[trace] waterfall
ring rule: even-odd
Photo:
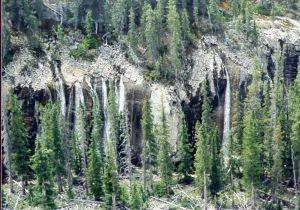
[[[119,100],[118,98],[119,105],[118,103],[119,107],[119,112],[124,112],[125,98],[125,88],[123,80],[123,75],[120,76],[119,89]]]
[[[103,142],[107,142],[109,137],[109,133],[110,127],[108,115],[109,115],[108,110],[108,99],[107,86],[106,82],[102,77],[102,91],[103,105],[104,121],[104,136],[106,140],[106,141]]]
[[[223,150],[225,158],[228,156],[228,146],[230,139],[230,114],[231,102],[230,80],[228,72],[226,68],[225,67],[226,85],[225,95],[224,110],[224,119],[223,138]]]
[[[59,87],[58,92],[58,93],[60,100],[61,116],[62,114],[63,118],[66,116],[66,102],[64,90],[64,85],[63,80],[61,76],[59,71],[58,62],[56,61],[54,61],[54,70],[55,76],[58,80]]]

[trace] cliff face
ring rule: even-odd
[[[230,111],[224,112],[225,94],[227,90],[227,100],[232,97],[230,93],[241,87],[245,97],[247,85],[251,77],[251,70],[252,60],[257,50],[251,50],[246,40],[229,25],[225,35],[225,41],[220,41],[215,37],[205,36],[198,40],[195,48],[187,60],[187,64],[182,77],[170,85],[150,82],[143,75],[144,69],[127,61],[123,51],[117,46],[100,46],[99,54],[95,61],[91,62],[85,61],[77,61],[68,56],[68,50],[62,47],[54,57],[51,48],[55,48],[55,43],[44,43],[48,48],[45,55],[37,57],[25,47],[21,48],[14,56],[12,62],[5,68],[3,90],[7,94],[8,87],[12,87],[22,103],[22,109],[28,129],[32,148],[34,148],[34,141],[39,129],[39,104],[45,104],[51,100],[60,99],[61,107],[67,121],[71,123],[70,130],[75,127],[78,102],[82,102],[86,108],[90,120],[91,116],[91,108],[95,100],[99,100],[103,111],[104,120],[107,125],[107,116],[105,112],[107,104],[108,80],[114,80],[119,110],[125,112],[129,130],[129,135],[133,153],[133,159],[139,163],[141,148],[141,140],[142,136],[140,120],[142,115],[142,103],[147,97],[151,101],[155,123],[159,122],[161,111],[163,105],[167,114],[170,127],[170,141],[176,151],[179,124],[182,110],[183,110],[188,120],[188,127],[192,134],[196,120],[201,120],[201,84],[206,77],[209,82],[214,110],[221,136],[223,134],[224,118],[224,113],[230,116]],[[263,20],[257,19],[256,23],[259,30],[259,45],[257,49],[260,59],[261,65],[268,70],[268,74],[273,77],[275,69],[275,52],[281,51],[284,55],[284,68],[286,81],[291,82],[296,76],[297,68],[299,64],[300,46],[300,22],[286,18],[277,18],[273,20]],[[230,83],[230,88],[225,87]]]

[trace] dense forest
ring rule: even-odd
[[[83,0],[61,1],[39,0],[3,0],[2,5],[2,75],[9,79],[9,65],[15,62],[17,54],[26,48],[33,54],[36,61],[48,56],[52,59],[55,79],[62,91],[53,98],[49,97],[42,102],[33,105],[38,112],[28,113],[36,119],[36,133],[33,138],[24,114],[25,99],[21,99],[16,85],[5,90],[7,97],[2,99],[2,191],[2,209],[111,209],[299,209],[300,203],[300,83],[299,50],[295,58],[296,64],[292,70],[287,68],[286,43],[273,52],[272,70],[261,63],[259,30],[256,24],[256,17],[264,19],[288,15],[299,21],[299,1],[295,0],[223,0]],[[102,46],[119,46],[129,63],[142,69],[141,73],[147,82],[166,85],[185,84],[189,77],[187,68],[191,62],[190,54],[197,48],[197,42],[205,36],[210,36],[230,45],[227,38],[228,24],[243,38],[252,52],[250,74],[244,87],[231,85],[230,71],[225,68],[224,109],[224,124],[220,127],[215,113],[218,96],[211,89],[211,81],[206,75],[197,90],[199,105],[193,118],[182,102],[180,106],[176,147],[170,140],[175,131],[170,124],[169,111],[165,106],[167,98],[161,97],[159,114],[148,97],[141,101],[141,113],[137,120],[141,130],[140,150],[135,149],[131,136],[136,128],[129,125],[130,110],[125,103],[127,96],[120,94],[125,88],[120,78],[117,84],[112,77],[102,83],[102,92],[100,97],[95,87],[88,102],[83,90],[75,83],[73,96],[75,110],[72,116],[66,104],[71,104],[71,99],[66,99],[65,81],[59,77],[61,49],[68,53],[68,57],[79,62],[95,62],[100,55],[98,49]],[[157,122],[154,116],[159,115]]]

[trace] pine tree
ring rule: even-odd
[[[196,26],[199,26],[199,22],[200,8],[200,0],[194,0],[193,3],[193,13],[194,21]]]
[[[151,7],[150,5],[146,6],[145,5],[146,13],[146,19],[144,28],[145,38],[147,49],[148,54],[150,63],[155,63],[155,62],[157,59],[159,54],[158,49],[159,51],[159,37],[157,36],[158,32],[158,27],[156,23],[156,17],[155,13]]]
[[[161,179],[161,184],[164,191],[168,196],[171,192],[172,179],[173,165],[171,158],[171,148],[169,142],[169,130],[167,122],[167,120],[163,105],[162,104],[162,108],[161,119],[159,129],[159,137],[158,141],[159,143],[158,162],[158,166]]]
[[[21,112],[21,108],[16,96],[11,92],[10,94],[9,111],[10,109],[9,126],[11,146],[11,153],[12,167],[17,176],[21,179],[22,187],[22,193],[25,194],[25,187],[30,171],[29,162],[30,152],[28,146],[27,132],[23,118]]]
[[[178,171],[183,175],[184,179],[185,180],[186,180],[188,175],[191,171],[192,165],[192,148],[190,142],[189,144],[188,132],[185,117],[182,117],[179,135],[178,155],[179,157],[180,163],[178,167]]]
[[[168,30],[170,34],[169,47],[169,54],[173,69],[175,70],[175,74],[177,77],[181,66],[181,62],[180,59],[182,48],[180,26],[180,19],[179,15],[177,11],[175,0],[169,0],[168,4],[167,25]]]
[[[211,152],[210,180],[210,184],[209,186],[210,192],[213,197],[216,197],[218,192],[221,190],[222,184],[222,173],[220,151],[220,143],[217,127],[216,127],[212,129]]]
[[[75,174],[79,174],[82,169],[82,159],[79,146],[78,143],[78,138],[76,130],[71,137],[72,138],[71,155],[72,169],[74,170]]]
[[[261,163],[262,142],[263,142],[261,122],[261,102],[259,97],[260,89],[260,79],[258,63],[257,64],[257,60],[254,65],[253,74],[253,80],[249,88],[249,92],[248,96],[246,100],[246,108],[244,120],[243,146],[242,156],[243,170],[243,176],[246,188],[251,190],[252,202],[253,209],[256,202],[256,189],[260,182],[260,176],[262,172]]]
[[[88,38],[91,38],[93,34],[93,22],[92,11],[90,10],[88,10],[85,21],[85,31]]]
[[[130,209],[134,210],[138,210],[142,209],[143,203],[143,201],[141,189],[138,183],[134,179],[132,186],[131,184],[130,197]]]
[[[144,191],[146,191],[148,187],[146,181],[148,179],[147,174],[147,170],[150,170],[149,175],[150,173],[150,186],[152,189],[152,175],[154,171],[157,164],[157,145],[156,140],[154,135],[153,120],[150,101],[147,99],[144,103],[143,108],[142,122],[141,123],[142,125],[143,141],[143,185]]]
[[[108,148],[108,153],[107,162],[105,163],[104,170],[104,175],[103,180],[104,188],[103,186],[105,198],[105,202],[108,207],[111,207],[111,209],[116,210],[116,199],[118,195],[119,185],[117,169],[116,162],[116,155],[113,143],[109,139]]]
[[[118,112],[116,100],[116,96],[114,83],[115,82],[111,81],[109,83],[108,103],[109,120],[110,126],[110,134],[109,138],[112,142],[114,146],[115,151],[116,150],[117,138],[117,130],[119,122],[118,121]]]
[[[118,117],[118,123],[117,146],[117,160],[118,170],[119,174],[124,174],[126,173],[129,166],[128,164],[129,160],[128,147],[128,141],[126,123],[124,114],[121,112]]]
[[[282,164],[282,160],[284,145],[284,137],[282,134],[282,128],[280,120],[278,118],[274,132],[272,145],[272,149],[271,149],[273,154],[272,159],[273,159],[272,174],[273,188],[275,196],[278,194],[279,186],[279,184],[282,178],[283,172]],[[279,118],[281,117],[280,115]]]
[[[103,195],[102,186],[102,179],[103,169],[104,153],[103,142],[101,133],[102,123],[99,107],[96,102],[96,99],[94,99],[93,110],[93,124],[92,135],[91,137],[92,141],[90,145],[89,144],[88,159],[87,180],[89,189],[91,194],[93,195],[95,200],[99,200],[102,195]]]
[[[36,182],[35,193],[35,203],[43,205],[44,209],[53,209],[55,208],[54,197],[55,196],[54,185],[53,175],[54,171],[52,163],[51,156],[53,156],[53,151],[48,149],[45,145],[46,143],[47,138],[43,132],[37,141],[35,152],[31,160],[33,162],[32,167],[35,173]]]
[[[290,90],[289,101],[290,113],[292,124],[291,143],[292,141],[291,149],[293,161],[293,168],[294,184],[295,190],[298,190],[298,205],[295,206],[299,207],[300,205],[300,187],[296,185],[298,181],[299,184],[300,180],[300,67],[298,67],[298,73],[293,85],[291,86]]]
[[[193,43],[195,38],[191,31],[190,26],[189,16],[187,10],[185,9],[182,13],[181,21],[182,29],[181,28],[182,34],[182,39],[184,43],[184,46],[187,47],[188,45]]]
[[[132,6],[125,0],[118,0],[114,3],[113,7],[112,18],[112,24],[114,29],[114,33],[117,38],[121,38],[119,37],[124,34],[125,31],[128,26],[128,20],[127,20],[129,9]]]
[[[135,51],[137,46],[136,28],[135,19],[135,12],[133,8],[130,9],[129,20],[129,29],[128,34],[129,44],[133,51]]]
[[[207,209],[207,198],[208,176],[211,169],[211,133],[213,128],[211,118],[211,113],[210,115],[211,109],[210,104],[207,92],[207,85],[206,80],[202,83],[202,88],[201,90],[203,98],[202,111],[202,115],[201,119],[202,121],[201,125],[197,121],[195,129],[197,142],[196,143],[196,150],[194,166],[196,171],[195,170],[196,180],[196,184],[200,191],[203,192],[203,196],[205,201],[205,209]]]

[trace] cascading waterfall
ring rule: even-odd
[[[225,158],[228,157],[228,146],[230,139],[230,119],[231,99],[230,80],[229,75],[227,70],[225,67],[226,85],[225,95],[224,110],[224,119],[223,138],[223,150]]]
[[[64,119],[66,115],[66,102],[64,90],[64,85],[63,80],[60,74],[58,66],[58,62],[56,61],[54,61],[54,71],[56,79],[58,79],[59,89],[58,88],[58,93],[60,100],[60,102],[61,114]]]

